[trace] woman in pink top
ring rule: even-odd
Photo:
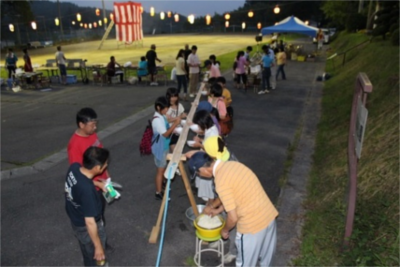
[[[223,89],[220,84],[216,83],[211,86],[210,92],[210,96],[208,100],[215,109],[217,109],[218,113],[218,119],[221,131],[222,136],[227,136],[231,131],[233,127],[233,125],[232,120],[227,112],[227,109],[225,104],[224,99],[222,96]]]
[[[239,51],[237,55],[235,63],[236,63],[235,74],[236,89],[237,88],[239,88],[242,80],[243,86],[245,89],[246,87],[247,81],[247,77],[245,69],[245,66],[248,66],[249,64],[244,55],[244,51]]]

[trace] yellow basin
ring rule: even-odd
[[[215,238],[220,235],[220,233],[221,229],[225,226],[225,222],[224,218],[220,215],[215,216],[217,217],[221,220],[222,224],[222,225],[216,228],[210,229],[200,227],[197,223],[201,216],[208,216],[204,214],[200,214],[194,221],[194,225],[197,230],[201,236],[208,238]]]

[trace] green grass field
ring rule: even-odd
[[[214,54],[221,63],[221,70],[226,70],[232,67],[234,58],[238,50],[243,50],[250,45],[256,50],[256,43],[253,35],[240,34],[234,35],[210,35],[182,34],[180,35],[166,35],[145,37],[143,43],[143,47],[127,46],[120,46],[118,49],[116,40],[107,40],[104,44],[101,50],[97,50],[101,41],[95,41],[66,45],[61,47],[67,59],[87,59],[87,65],[100,64],[108,64],[110,56],[115,56],[117,62],[123,64],[129,61],[136,65],[142,56],[144,56],[149,49],[151,44],[156,44],[156,51],[158,56],[162,61],[168,71],[175,65],[175,59],[179,49],[183,49],[185,44],[194,45],[198,47],[198,54],[201,61],[208,59],[209,55]],[[32,63],[41,65],[45,64],[47,59],[53,59],[56,51],[56,47],[47,47],[45,48],[31,49],[29,52],[31,57]],[[22,51],[15,51],[19,59],[18,66],[23,66]],[[284,35],[285,41],[293,40],[298,35]],[[7,73],[2,67],[1,74],[2,79],[6,77]],[[70,74],[76,74],[80,79],[80,72],[69,71]],[[4,54],[2,54],[1,61],[4,65]],[[265,43],[269,42],[269,38],[264,38]]]
[[[334,70],[332,62],[327,62],[327,72],[334,76],[325,83],[322,102],[322,114],[318,129],[314,159],[314,165],[309,180],[307,201],[304,203],[307,210],[300,257],[293,262],[297,266],[399,266],[399,125],[399,48],[380,38],[375,38],[371,43],[352,50],[346,57],[346,64],[341,67],[342,59],[337,57]],[[341,251],[343,241],[347,209],[346,198],[348,183],[347,160],[347,141],[351,106],[356,77],[359,72],[365,72],[373,85],[373,93],[368,97],[367,108],[369,112],[361,158],[358,167],[358,179],[357,200],[353,234],[350,241],[351,246],[349,251]],[[347,34],[343,33],[331,45],[331,53],[345,51],[371,37],[360,34]]]

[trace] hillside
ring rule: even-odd
[[[329,266],[335,265],[360,266],[399,266],[399,48],[379,38],[374,38],[372,42],[354,49],[346,55],[346,64],[342,66],[342,56],[335,59],[335,70],[331,61],[327,62],[326,69],[333,77],[325,82],[322,103],[322,114],[318,129],[316,150],[314,156],[314,166],[309,180],[307,200],[304,204],[307,210],[306,221],[303,230],[303,241],[301,249],[301,255],[293,264],[298,265]],[[361,158],[358,167],[358,182],[356,215],[350,251],[341,252],[347,211],[346,198],[348,187],[347,145],[350,111],[356,76],[360,72],[366,72],[373,85],[373,93],[368,96],[367,107],[369,112]],[[331,45],[331,53],[345,51],[369,38],[363,34],[350,34],[342,33]]]

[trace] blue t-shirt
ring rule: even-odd
[[[270,68],[272,63],[273,63],[273,59],[268,55],[265,55],[265,53],[262,57],[263,67],[266,68]]]
[[[18,59],[16,55],[13,52],[10,57],[9,53],[8,55],[7,53],[6,60],[7,66],[15,66]]]
[[[147,61],[140,61],[138,65],[138,69],[137,74],[139,76],[144,76],[148,75],[148,65]]]
[[[73,225],[78,227],[85,226],[85,217],[93,217],[96,221],[100,220],[101,216],[102,205],[92,180],[86,177],[80,170],[81,165],[78,163],[73,163],[70,167],[66,175],[65,188],[66,211]]]

